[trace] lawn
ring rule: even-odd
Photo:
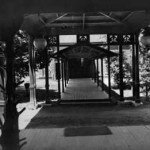
[[[40,102],[45,101],[46,96],[45,83],[45,79],[41,79],[37,78],[36,81],[36,96],[37,102]],[[16,100],[20,101],[18,102],[20,103],[29,102],[29,90],[27,93],[24,86],[24,84],[21,84],[16,90]],[[49,79],[49,99],[54,99],[58,98],[58,91],[57,89],[58,85],[57,81]]]

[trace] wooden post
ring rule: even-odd
[[[120,43],[119,48],[119,67],[120,81],[119,87],[120,89],[120,101],[123,101],[124,99],[123,86],[123,57],[122,46]]]
[[[68,61],[66,59],[66,86],[68,83]]]
[[[67,85],[69,81],[69,67],[68,60],[67,60],[66,64],[66,68],[67,72],[66,70],[67,76]]]
[[[23,112],[24,109],[23,109],[19,112],[18,112],[16,107],[19,102],[20,101],[16,101],[15,96],[15,86],[16,88],[15,81],[15,67],[14,69],[15,62],[14,64],[15,59],[14,46],[13,48],[14,40],[14,36],[16,32],[17,32],[21,25],[23,20],[23,16],[21,15],[20,15],[16,17],[9,18],[7,24],[9,24],[9,28],[8,29],[6,25],[6,29],[5,27],[3,28],[8,30],[1,30],[1,35],[5,35],[5,39],[3,39],[6,43],[5,53],[6,57],[6,89],[4,89],[6,93],[6,101],[4,109],[4,115],[3,113],[4,122],[1,122],[1,133],[0,140],[1,148],[4,149],[19,149],[19,134],[18,119],[19,115]]]
[[[61,62],[61,72],[62,76],[61,74],[62,82],[62,92],[64,92],[64,64],[62,59]]]
[[[135,94],[136,90],[135,85],[135,47],[133,43],[132,48],[132,79],[133,93],[133,100],[135,100]]]
[[[36,81],[35,66],[35,51],[33,45],[33,41],[31,38],[30,42],[29,51],[29,69],[30,83],[30,107],[28,108],[33,109],[35,109],[37,105],[36,100]]]
[[[96,68],[95,59],[93,64],[94,64],[93,68],[94,66],[94,82],[96,82]]]
[[[94,65],[92,60],[91,70],[92,68],[92,80],[94,80]]]
[[[48,51],[46,47],[45,49],[45,81],[46,95],[46,103],[50,103],[49,96],[49,64],[48,55]]]
[[[96,62],[97,60],[97,86],[99,86],[99,62],[97,58]]]
[[[11,133],[13,131],[17,130],[18,126],[18,120],[17,111],[16,107],[17,103],[15,103],[15,81],[14,62],[15,57],[14,56],[14,50],[12,46],[13,46],[13,36],[12,39],[8,39],[6,42],[6,58],[6,62],[7,60],[6,65],[7,78],[6,85],[6,99],[7,99],[5,108],[4,112],[5,111],[4,117],[5,119],[4,125],[2,129],[2,137],[6,135]]]
[[[136,37],[136,46],[135,44],[136,48],[136,53],[135,51],[136,56],[135,63],[136,63],[135,68],[135,85],[136,89],[135,93],[136,97],[135,95],[136,101],[136,102],[140,102],[140,93],[139,95],[140,91],[139,87],[140,89],[139,80],[139,48],[138,39],[137,41],[138,37]]]
[[[111,82],[110,69],[110,57],[108,57],[108,84],[109,92],[108,90],[109,96],[110,101],[111,99]],[[110,51],[110,45],[108,45],[108,51]]]
[[[67,81],[66,77],[67,79],[66,74],[67,74],[66,71],[67,71],[66,66],[66,59],[64,62],[64,73],[65,85],[66,88],[67,83],[66,79]]]
[[[102,84],[102,92],[104,89],[104,78],[103,65],[103,58],[101,58],[101,72]]]
[[[60,78],[60,59],[61,58],[57,57],[57,66],[58,64],[57,68],[57,72],[58,76],[57,74],[58,86],[58,97],[60,101],[61,97],[61,91]],[[59,43],[58,41],[57,48],[57,52],[59,52]]]

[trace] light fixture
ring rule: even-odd
[[[43,50],[47,45],[47,43],[46,39],[42,38],[37,38],[39,39],[34,39],[33,46],[34,44],[34,47],[38,50]]]

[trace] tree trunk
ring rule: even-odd
[[[17,102],[15,100],[15,81],[14,62],[15,58],[14,54],[13,43],[13,39],[14,35],[18,30],[20,27],[23,20],[23,15],[17,15],[19,16],[14,16],[14,18],[7,18],[7,21],[4,21],[5,23],[1,29],[1,37],[6,43],[6,51],[5,49],[6,57],[6,71],[7,75],[6,88],[6,102],[4,115],[5,121],[3,126],[2,127],[2,133],[0,141],[2,145],[3,149],[10,149],[15,150],[19,149],[18,145],[15,141],[19,141],[18,119],[19,114],[17,111],[16,106]],[[15,148],[14,146],[15,144]]]
[[[17,102],[15,100],[15,85],[14,78],[15,80],[14,69],[14,52],[12,46],[13,42],[13,38],[9,40],[5,43],[7,44],[6,51],[7,62],[6,67],[7,76],[6,91],[6,103],[4,116],[5,120],[4,124],[2,127],[1,143],[3,149],[10,149],[15,150],[19,149],[18,145],[16,141],[19,141],[19,137],[18,122],[18,118],[19,114],[17,111],[16,106]]]
[[[5,115],[5,120],[4,127],[3,129],[11,132],[12,131],[18,129],[18,114],[16,109],[15,94],[15,82],[14,65],[14,51],[12,47],[13,42],[13,38],[9,40],[5,43],[7,44],[6,51],[7,62],[6,65],[7,78],[6,89],[7,98],[6,98]]]

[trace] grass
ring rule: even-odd
[[[18,103],[23,103],[31,101],[30,100],[29,95],[29,91],[28,94],[25,90],[21,89],[17,89],[19,90],[16,90],[16,100],[20,102]],[[40,102],[45,101],[46,95],[46,90],[42,89],[36,89],[36,96],[37,102]],[[55,90],[49,90],[49,99],[57,99],[58,97],[58,92]]]

